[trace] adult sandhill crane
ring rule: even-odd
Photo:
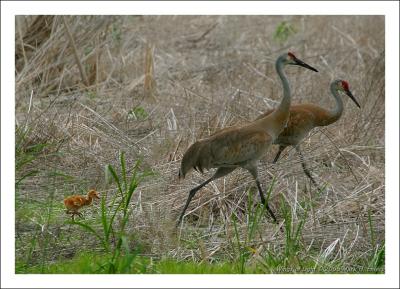
[[[275,67],[283,86],[283,97],[281,102],[276,110],[264,118],[252,122],[241,127],[235,126],[223,129],[202,140],[196,142],[188,148],[183,157],[179,173],[179,177],[184,178],[187,173],[193,168],[203,173],[203,169],[218,168],[213,176],[190,191],[187,201],[176,225],[180,224],[188,206],[197,191],[210,182],[226,175],[230,173],[239,167],[243,168],[249,171],[255,181],[263,204],[268,211],[275,223],[277,223],[276,218],[266,201],[258,178],[257,165],[258,161],[265,153],[284,128],[288,120],[291,97],[290,89],[288,81],[283,69],[287,65],[298,65],[317,72],[317,70],[295,57],[295,54],[289,52],[279,56],[275,63]]]
[[[312,104],[300,104],[291,106],[289,110],[290,114],[288,124],[273,143],[275,144],[279,144],[279,149],[273,163],[276,163],[284,149],[289,146],[294,146],[299,155],[304,172],[316,187],[319,187],[306,166],[303,155],[300,149],[300,143],[314,127],[327,126],[339,120],[343,111],[343,103],[339,92],[343,92],[353,100],[356,105],[360,108],[360,105],[349,89],[349,85],[347,81],[338,79],[340,80],[334,80],[330,85],[330,90],[336,102],[336,105],[331,111]],[[259,116],[256,120],[262,119],[274,112],[274,108]]]

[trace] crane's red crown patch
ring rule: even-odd
[[[349,90],[349,85],[347,81],[342,81],[342,86],[345,90]]]
[[[288,51],[288,56],[292,58],[292,59],[296,59],[296,57],[293,53],[289,52]]]

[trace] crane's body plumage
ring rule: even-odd
[[[231,127],[217,133],[207,138],[195,142],[187,151],[184,155],[182,160],[180,173],[183,178],[190,169],[194,168],[201,172],[205,169],[207,170],[212,168],[225,167],[245,167],[254,160],[259,159],[265,152],[272,142],[272,137],[266,131],[259,127],[251,125],[240,127]]]
[[[243,126],[236,126],[223,129],[204,139],[198,141],[191,145],[183,156],[179,173],[179,177],[184,177],[191,169],[195,169],[201,172],[206,169],[217,168],[217,170],[212,177],[190,191],[187,201],[178,221],[180,223],[191,200],[197,191],[210,182],[218,178],[223,177],[239,167],[248,170],[255,180],[259,191],[262,202],[275,222],[277,222],[276,218],[265,200],[258,177],[257,168],[257,164],[259,160],[267,151],[271,145],[283,130],[287,123],[289,115],[290,100],[291,100],[289,83],[283,70],[284,66],[288,64],[299,65],[315,71],[318,71],[295,57],[292,53],[280,55],[275,64],[276,70],[282,82],[283,90],[283,97],[278,107],[267,116],[252,122]]]
[[[289,119],[286,126],[276,139],[274,140],[273,144],[280,144],[288,146],[293,145],[297,145],[301,140],[305,138],[310,131],[314,128],[320,126],[325,126],[330,124],[334,122],[332,117],[331,119],[328,111],[315,105],[311,104],[301,104],[297,105],[290,106],[290,112]],[[256,119],[261,119],[270,114],[275,110],[271,109],[266,112]]]

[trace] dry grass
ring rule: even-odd
[[[105,194],[114,194],[115,190],[104,182],[104,165],[118,163],[118,151],[126,151],[129,169],[139,157],[143,160],[142,169],[154,172],[140,186],[132,202],[133,212],[128,231],[136,234],[145,255],[199,260],[229,258],[229,240],[233,238],[232,215],[236,216],[242,229],[247,221],[247,195],[250,190],[257,196],[252,179],[246,172],[240,170],[205,187],[192,202],[182,230],[174,230],[174,224],[191,188],[209,177],[194,172],[183,181],[178,181],[177,176],[181,156],[191,143],[223,127],[252,120],[268,108],[275,106],[281,98],[281,86],[274,70],[274,61],[279,54],[290,49],[299,57],[320,70],[318,74],[291,67],[286,69],[292,87],[293,103],[313,102],[325,107],[334,105],[328,89],[330,81],[336,78],[346,79],[362,107],[361,111],[345,98],[345,113],[338,122],[328,127],[315,130],[302,144],[306,161],[317,181],[326,185],[326,190],[318,193],[305,176],[294,150],[287,150],[276,165],[271,165],[276,148],[259,165],[264,187],[268,187],[273,177],[277,180],[270,199],[273,210],[279,214],[282,196],[291,207],[294,223],[298,222],[307,203],[311,207],[302,235],[303,246],[324,256],[351,265],[374,250],[373,245],[384,242],[385,191],[384,184],[384,130],[385,77],[384,16],[131,16],[121,17],[89,16],[69,17],[47,16],[42,17],[18,17],[16,33],[16,127],[31,129],[22,145],[24,153],[34,144],[46,143],[46,147],[29,163],[16,172],[19,177],[34,169],[37,173],[23,180],[16,191],[17,205],[17,258],[23,258],[30,249],[29,241],[37,226],[49,224],[40,234],[49,234],[46,240],[52,245],[49,261],[57,256],[73,256],[76,252],[74,245],[95,246],[95,241],[82,235],[65,239],[59,236],[71,229],[64,222],[65,217],[60,203],[65,196],[81,192],[93,187]],[[280,250],[286,240],[268,220],[264,218],[262,234],[253,240],[259,250]],[[281,21],[288,21],[297,31],[285,41],[277,41],[272,37]],[[26,213],[21,211],[37,201],[43,209],[51,202],[54,214],[50,223],[41,211]],[[179,238],[197,240],[200,245],[192,248],[179,242]],[[368,216],[371,216],[375,241],[372,245]],[[32,254],[39,254],[39,246],[34,245]]]

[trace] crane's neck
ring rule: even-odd
[[[261,120],[263,126],[267,131],[274,139],[282,132],[286,125],[289,117],[289,111],[291,100],[291,95],[289,83],[286,75],[283,69],[284,67],[284,62],[280,57],[275,64],[276,70],[281,80],[283,88],[283,97],[278,107],[267,117]]]
[[[91,204],[93,200],[93,197],[90,195],[88,195],[85,201],[85,205],[87,205],[87,206]]]
[[[330,91],[334,98],[336,103],[335,107],[331,110],[329,110],[329,117],[324,121],[323,125],[329,125],[337,121],[341,116],[343,112],[343,104],[342,99],[338,92],[335,82],[332,82],[330,86]]]
[[[288,115],[289,113],[289,109],[291,101],[291,93],[289,83],[286,75],[283,69],[284,65],[282,61],[277,61],[276,64],[276,70],[281,80],[283,88],[283,98],[277,109],[276,109],[274,113],[277,114],[284,115]]]

